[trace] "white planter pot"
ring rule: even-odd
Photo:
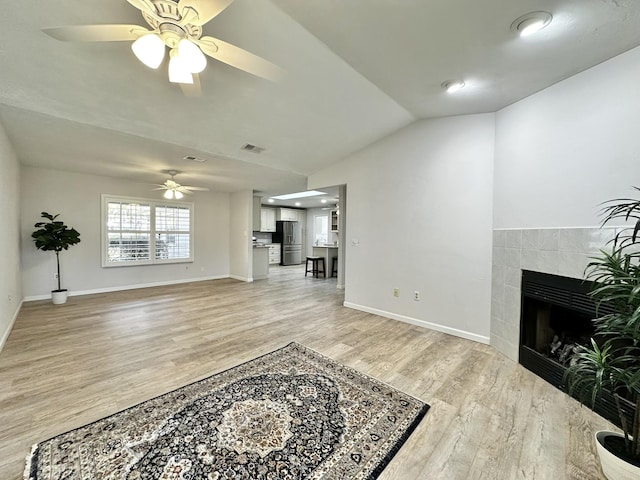
[[[635,480],[640,479],[640,468],[625,461],[619,458],[607,450],[604,446],[604,437],[609,436],[617,436],[622,437],[622,435],[614,432],[606,431],[599,431],[595,433],[596,443],[596,447],[601,464],[602,470],[608,480]]]
[[[63,290],[59,291],[53,291],[51,292],[52,296],[52,303],[55,304],[62,304],[66,303],[67,299],[67,295],[68,291],[66,290]]]

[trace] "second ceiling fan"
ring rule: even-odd
[[[183,198],[183,194],[190,194],[196,191],[209,191],[209,188],[183,185],[180,184],[175,181],[175,176],[182,172],[178,170],[163,170],[162,173],[168,174],[172,177],[166,180],[163,184],[157,185],[154,190],[165,190],[163,197],[167,199],[176,199],[178,200]]]
[[[202,26],[214,18],[235,0],[126,0],[133,6],[140,10],[144,19],[150,28],[137,25],[118,24],[65,26],[43,29],[45,33],[59,40],[66,41],[100,42],[109,41],[133,41],[132,49],[137,58],[148,67],[156,69],[162,64],[168,47],[169,55],[168,73],[170,81],[187,87],[185,93],[199,93],[199,73],[203,71],[207,63],[205,55],[262,78],[275,81],[282,77],[284,71],[274,64],[252,53],[217,38],[202,35]]]

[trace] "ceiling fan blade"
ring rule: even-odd
[[[57,27],[43,29],[43,32],[56,39],[62,41],[95,42],[120,41],[130,41],[134,40],[151,31],[139,25],[113,24],[111,25],[84,25]]]
[[[277,81],[284,77],[285,71],[276,65],[262,58],[239,47],[215,38],[206,35],[198,40],[193,40],[201,49],[205,54],[215,59],[239,69],[268,80]]]
[[[183,16],[187,15],[186,9],[191,8],[197,12],[197,16],[190,18],[189,23],[196,25],[201,26],[208,22],[224,10],[228,6],[235,0],[180,0],[178,3],[178,8]]]
[[[193,191],[208,191],[211,189],[204,187],[185,186],[182,186],[182,188]]]
[[[186,84],[180,83],[179,85],[183,93],[187,97],[200,97],[202,92],[201,91],[201,86],[200,79],[198,74],[192,74],[193,82],[192,84]]]

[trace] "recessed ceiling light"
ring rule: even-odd
[[[273,198],[269,198],[268,201],[268,203],[274,203],[275,201]]]
[[[301,203],[299,202],[295,202],[295,204],[293,205],[297,206],[301,206]]]
[[[325,199],[321,199],[321,203],[324,204],[328,203],[327,202],[327,200]]]
[[[444,82],[443,82],[441,86],[448,92],[446,93],[454,93],[460,90],[465,86],[465,81],[449,80]]]
[[[511,25],[511,30],[518,33],[522,37],[530,36],[548,26],[552,19],[551,13],[542,11],[528,13],[517,18]]]

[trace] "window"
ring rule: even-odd
[[[328,231],[329,217],[326,215],[318,215],[314,217],[314,245],[323,245],[328,243]]]
[[[172,206],[164,205],[155,207],[156,242],[155,255],[157,260],[180,259],[189,259],[191,250],[190,243],[191,235],[190,228],[191,208],[184,206]]]
[[[150,220],[150,205],[119,202],[107,202],[107,263],[135,262],[148,261],[150,256],[150,235],[151,231]]]
[[[103,211],[103,258],[102,267],[115,266],[138,265],[161,263],[193,262],[193,204],[173,202],[169,203],[133,198],[102,195]]]

